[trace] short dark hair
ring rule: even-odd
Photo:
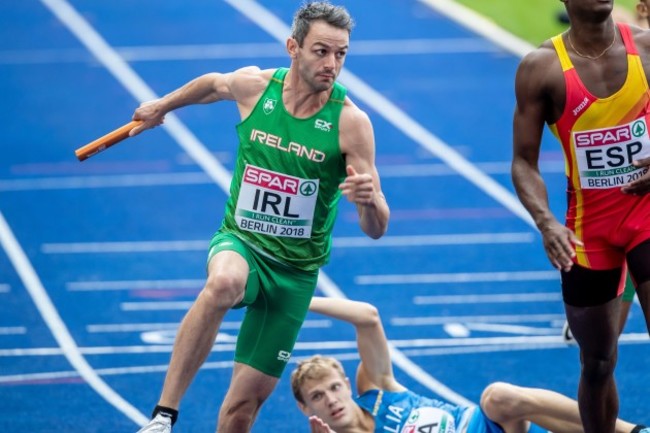
[[[302,47],[304,40],[310,29],[311,23],[318,20],[324,21],[330,25],[340,29],[346,29],[350,35],[355,23],[346,8],[342,6],[335,6],[326,1],[320,1],[316,2],[307,2],[296,11],[293,21],[291,37],[295,39],[300,47]]]

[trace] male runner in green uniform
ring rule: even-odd
[[[199,77],[160,99],[142,104],[132,117],[145,122],[131,131],[131,136],[161,124],[166,113],[183,106],[229,100],[236,101],[242,121],[236,126],[240,143],[223,224],[210,243],[206,284],[180,325],[159,403],[154,410],[151,421],[141,432],[169,432],[176,419],[181,399],[212,347],[224,316],[230,308],[246,307],[247,311],[240,330],[235,355],[235,365],[230,386],[220,410],[217,429],[221,433],[249,431],[262,404],[271,393],[288,361],[317,283],[318,270],[329,258],[332,230],[341,193],[357,206],[361,229],[374,240],[385,234],[389,217],[389,208],[382,193],[376,168],[373,130],[369,117],[347,97],[345,88],[335,82],[346,58],[353,21],[345,9],[323,2],[304,4],[295,14],[291,35],[285,44],[291,60],[290,68],[263,70],[253,66],[226,73],[211,73]]]

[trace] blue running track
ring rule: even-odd
[[[232,103],[186,107],[169,116],[163,127],[126,141],[80,164],[73,150],[129,120],[138,103],[169,92],[198,75],[256,64],[263,68],[288,65],[284,42],[297,1],[203,0],[132,1],[26,0],[0,2],[0,114],[2,129],[0,155],[0,430],[10,432],[135,432],[157,402],[178,323],[203,284],[207,242],[220,223],[236,149],[237,111]],[[397,379],[415,391],[457,402],[478,400],[483,387],[496,380],[549,388],[575,397],[579,370],[577,349],[562,342],[560,335],[564,317],[558,274],[546,260],[539,237],[514,195],[509,173],[514,73],[520,58],[493,34],[487,39],[450,16],[444,0],[344,0],[357,21],[346,68],[339,78],[375,124],[377,163],[393,216],[386,238],[370,243],[359,230],[354,207],[342,201],[331,262],[323,269],[319,294],[365,300],[378,305],[394,347]],[[217,411],[230,379],[234,343],[241,311],[229,312],[214,350],[183,400],[177,432],[214,432]],[[621,342],[617,379],[621,395],[621,416],[636,422],[650,422],[646,364],[650,351],[640,309],[635,305]],[[337,355],[351,373],[357,364],[352,327],[310,314],[297,343],[294,359],[318,353]],[[261,412],[253,432],[308,430],[305,421],[292,400],[287,373]],[[559,145],[545,136],[542,166],[556,214],[564,212],[564,176]]]

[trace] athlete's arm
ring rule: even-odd
[[[639,54],[642,62],[646,77],[650,77],[650,31],[637,29],[631,27]],[[650,168],[644,176],[622,187],[621,192],[628,194],[644,195],[650,193]],[[644,158],[633,162],[636,167],[650,167],[650,158]],[[637,6],[643,5],[647,17],[647,7],[643,4],[640,3]]]
[[[143,103],[137,108],[132,116],[133,120],[143,120],[142,124],[131,130],[130,135],[136,135],[145,130],[162,124],[167,113],[178,108],[195,104],[206,104],[224,100],[236,100],[241,113],[246,107],[251,106],[254,97],[262,93],[268,81],[268,72],[253,66],[243,68],[227,73],[210,73],[197,77],[179,88],[161,98]]]
[[[542,136],[545,120],[552,111],[552,101],[544,85],[546,78],[542,75],[549,72],[544,62],[548,63],[548,53],[539,49],[529,54],[523,59],[518,68],[515,81],[516,104],[513,122],[513,157],[511,170],[512,178],[518,197],[530,214],[543,237],[544,247],[547,255],[554,267],[568,271],[573,263],[571,259],[575,254],[573,243],[577,242],[575,235],[555,218],[549,206],[547,189],[540,172],[538,162]]]
[[[310,311],[326,315],[333,318],[345,321],[353,325],[356,331],[358,349],[361,360],[357,373],[357,392],[362,393],[369,389],[377,388],[392,391],[400,391],[405,389],[394,378],[388,345],[380,317],[376,308],[370,304],[351,300],[320,297],[313,297],[310,306]]]
[[[349,201],[356,204],[361,228],[370,238],[379,239],[387,230],[390,211],[384,195],[381,190],[380,181],[375,164],[375,145],[372,125],[367,115],[346,98],[346,102],[341,114],[340,129],[340,141],[341,149],[346,158],[347,176],[339,188]]]

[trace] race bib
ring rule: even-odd
[[[243,176],[235,212],[235,219],[240,229],[248,231],[267,234],[275,236],[297,238],[307,238],[311,236],[315,209],[319,186],[319,179],[303,179],[249,165],[246,165]]]
[[[401,433],[455,433],[455,425],[454,418],[448,413],[438,408],[432,407],[421,407],[415,409],[410,413]]]
[[[647,167],[637,168],[632,165],[633,161],[650,156],[650,141],[645,118],[639,118],[627,124],[603,129],[573,132],[573,140],[578,167],[581,187],[585,189],[604,189],[623,186],[639,178],[647,172]]]

